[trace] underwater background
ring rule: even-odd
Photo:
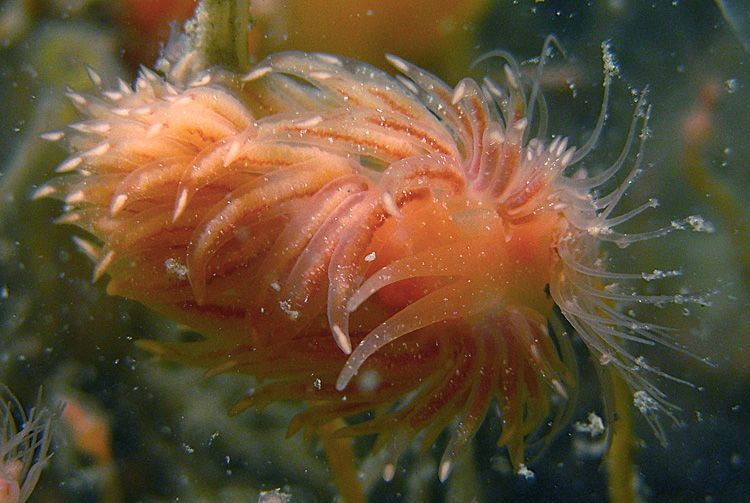
[[[550,106],[550,131],[585,140],[595,123],[601,97],[601,43],[609,39],[620,69],[605,133],[594,157],[605,166],[617,157],[632,114],[632,90],[648,87],[653,110],[645,161],[652,166],[630,193],[636,203],[657,195],[662,206],[650,216],[655,226],[685,215],[701,214],[717,228],[712,235],[679,234],[656,241],[639,254],[638,271],[666,266],[683,270],[679,285],[711,293],[711,306],[693,307],[659,322],[681,329],[683,345],[716,363],[715,367],[663,348],[648,354],[651,363],[699,386],[669,385],[670,399],[681,407],[682,426],[667,425],[669,446],[661,448],[644,420],[636,420],[638,492],[643,501],[742,501],[750,490],[750,209],[746,195],[750,189],[750,14],[742,2],[681,1],[645,2],[614,0],[576,5],[555,1],[273,2],[268,0],[250,3],[255,23],[248,40],[252,61],[282,49],[319,50],[345,54],[388,69],[382,54],[392,52],[432,71],[452,85],[470,72],[471,60],[488,51],[502,47],[524,62],[538,56],[546,35],[556,34],[567,56],[556,55],[545,72],[543,87]],[[226,411],[254,385],[245,375],[204,378],[201,371],[158,362],[132,344],[136,339],[187,340],[197,337],[135,303],[106,295],[103,282],[91,284],[92,264],[75,247],[67,227],[53,224],[61,206],[53,201],[30,201],[29,194],[51,176],[66,152],[38,136],[77,118],[65,95],[66,86],[83,91],[91,85],[84,64],[94,68],[109,83],[120,77],[131,83],[139,65],[152,66],[169,33],[169,23],[192,15],[193,1],[4,0],[0,10],[0,378],[29,409],[43,386],[43,404],[67,403],[54,428],[52,455],[29,502],[199,501],[332,501],[336,495],[321,447],[298,436],[285,439],[288,422],[301,406],[279,403],[229,419]],[[528,463],[534,478],[519,477],[495,443],[499,427],[487,421],[478,434],[472,450],[448,482],[440,485],[435,474],[441,446],[428,453],[409,452],[392,483],[375,481],[371,501],[608,501],[608,490],[600,446],[570,424],[540,457]],[[602,411],[597,379],[586,358],[581,358],[581,383],[574,421],[585,422],[589,411]]]

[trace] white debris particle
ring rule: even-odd
[[[276,281],[275,281],[271,283],[270,286],[274,291],[279,292],[281,289],[280,284]]]
[[[300,315],[299,311],[291,309],[291,303],[288,301],[279,301],[279,305],[281,309],[292,321],[296,321]]]
[[[320,378],[316,378],[313,382],[313,387],[317,390],[321,390],[322,388],[322,381]]]
[[[169,258],[165,260],[164,264],[167,274],[174,277],[179,280],[183,281],[187,279],[188,275],[188,268],[177,259],[173,258]]]
[[[190,444],[184,443],[182,445],[183,449],[186,454],[193,454],[194,452],[194,448],[189,445]]]
[[[694,231],[699,232],[714,233],[715,229],[714,225],[710,222],[707,221],[702,217],[698,215],[691,215],[686,218],[686,222],[691,226]]]
[[[636,365],[635,369],[637,370],[637,368],[650,369],[645,357],[641,355],[634,360]]]
[[[645,272],[641,273],[642,278],[646,281],[651,281],[655,280],[668,278],[677,277],[681,275],[681,271],[675,270],[665,270],[655,269],[649,273]]]
[[[283,492],[279,489],[275,489],[268,491],[262,491],[259,496],[258,503],[291,503],[292,499],[291,494]]]
[[[651,413],[659,410],[659,404],[654,398],[649,395],[649,393],[643,390],[638,390],[633,395],[633,404],[642,414],[647,415]]]
[[[365,262],[369,262],[367,263],[373,262],[376,258],[376,253],[373,251],[364,257]]]
[[[587,422],[578,422],[574,423],[574,428],[581,433],[588,433],[592,439],[602,434],[605,430],[603,419],[594,412],[590,412],[587,417]]]
[[[589,234],[593,236],[608,235],[613,233],[612,229],[605,225],[592,225],[586,229]]]
[[[520,464],[520,466],[517,472],[518,475],[523,477],[527,480],[533,480],[535,476],[534,472],[529,469],[528,468],[525,464]]]
[[[601,44],[602,55],[604,66],[605,77],[608,81],[613,77],[617,77],[620,71],[619,66],[612,51],[610,41],[606,41]]]

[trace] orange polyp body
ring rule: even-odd
[[[372,250],[376,254],[368,272],[374,272],[399,259],[411,256],[428,248],[453,242],[457,239],[458,230],[444,207],[430,199],[413,201],[402,208],[400,217],[387,220],[375,233],[372,240]],[[377,298],[387,306],[400,309],[420,298],[443,282],[440,278],[430,277],[417,277],[400,281],[385,287],[378,291]]]
[[[669,404],[644,375],[648,369],[622,345],[623,340],[644,340],[674,347],[667,333],[613,307],[618,302],[661,302],[666,296],[628,295],[607,286],[644,280],[639,273],[607,271],[599,243],[610,241],[622,244],[658,237],[691,223],[678,221],[663,229],[630,236],[615,229],[641,211],[613,212],[638,170],[613,189],[635,138],[643,100],[639,101],[621,158],[599,175],[568,176],[569,168],[592,150],[604,122],[606,106],[602,107],[594,135],[577,152],[563,136],[544,138],[546,111],[534,115],[532,106],[545,104],[536,81],[527,103],[516,63],[505,66],[510,86],[504,92],[491,80],[463,79],[455,89],[399,58],[387,58],[402,74],[400,80],[367,65],[333,55],[291,52],[271,56],[243,78],[169,83],[147,73],[119,100],[73,96],[92,123],[66,133],[75,153],[59,167],[61,172],[79,170],[79,177],[66,175],[39,189],[37,196],[62,198],[67,204],[63,222],[75,224],[95,238],[80,245],[97,263],[94,276],[109,275],[108,291],[141,302],[207,336],[202,342],[174,343],[149,341],[142,346],[165,358],[208,368],[211,375],[231,371],[251,374],[260,381],[254,393],[239,402],[233,411],[285,400],[301,400],[309,406],[289,428],[351,436],[377,434],[374,450],[383,450],[386,479],[392,476],[398,458],[419,435],[429,445],[447,428],[452,432],[438,471],[441,481],[497,402],[503,427],[500,438],[517,470],[524,465],[526,451],[562,429],[572,412],[576,354],[567,331],[551,331],[554,304],[577,332],[596,361],[607,360],[632,388],[667,409]],[[605,104],[613,71],[605,65]],[[106,128],[106,139],[91,133]]]
[[[511,224],[508,233],[509,239],[505,245],[508,253],[513,279],[509,279],[509,283],[515,286],[510,295],[518,305],[522,305],[533,309],[545,316],[551,314],[552,301],[544,292],[552,279],[551,275],[556,273],[553,264],[553,246],[557,233],[557,227],[560,221],[561,216],[553,212],[547,212],[533,218],[521,224]]]
[[[413,201],[402,208],[400,217],[387,220],[376,232],[371,243],[375,258],[370,266],[369,275],[398,260],[444,245],[463,242],[469,243],[465,254],[458,254],[449,259],[456,263],[447,269],[456,269],[476,280],[476,290],[487,296],[495,296],[500,304],[514,304],[530,307],[545,315],[550,312],[551,302],[544,292],[552,270],[552,242],[559,217],[555,212],[546,212],[531,217],[519,224],[509,224],[482,203],[463,197],[455,197],[445,201],[429,198]],[[391,308],[401,309],[446,282],[446,278],[433,276],[417,276],[388,285],[377,292],[377,299]],[[487,299],[477,298],[475,302],[486,303]]]

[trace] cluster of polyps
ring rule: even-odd
[[[166,357],[221,372],[232,370],[255,375],[262,384],[234,410],[281,400],[303,400],[310,405],[289,427],[311,432],[342,418],[368,419],[338,429],[336,436],[379,435],[374,449],[385,451],[385,478],[393,477],[396,459],[418,434],[428,447],[446,427],[453,427],[438,474],[445,480],[459,451],[473,437],[495,399],[500,407],[502,437],[515,468],[522,469],[526,448],[541,445],[568,420],[576,372],[575,354],[566,332],[548,329],[555,303],[596,359],[620,372],[659,431],[654,412],[672,408],[649,377],[666,376],[624,348],[625,341],[679,347],[664,328],[639,321],[619,309],[623,303],[656,303],[676,301],[610,288],[652,277],[608,271],[602,258],[601,242],[627,243],[662,236],[674,228],[694,225],[695,218],[642,234],[619,233],[616,228],[657,203],[653,200],[617,217],[614,211],[639,172],[648,110],[641,96],[621,156],[601,173],[569,172],[594,146],[604,123],[610,84],[616,69],[605,49],[604,101],[592,137],[577,151],[563,137],[545,138],[547,107],[539,86],[548,43],[530,86],[514,60],[504,53],[507,87],[487,78],[481,84],[466,78],[454,88],[396,56],[387,58],[401,74],[394,77],[371,66],[331,55],[291,52],[272,55],[244,76],[207,72],[192,82],[168,82],[144,68],[135,85],[89,95],[69,94],[86,119],[48,137],[66,140],[74,153],[57,168],[65,173],[37,191],[40,196],[60,197],[68,204],[60,221],[81,227],[95,238],[77,241],[96,262],[95,277],[109,274],[108,292],[135,299],[205,334],[206,340],[187,344],[143,344]],[[629,157],[636,165],[623,175]]]

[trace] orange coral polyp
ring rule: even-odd
[[[377,287],[377,298],[392,308],[402,309],[446,282],[446,278],[459,276],[471,278],[476,299],[471,302],[488,302],[488,298],[495,297],[494,302],[501,305],[524,305],[535,309],[546,316],[550,314],[552,302],[544,293],[545,287],[549,282],[552,269],[552,243],[559,216],[553,213],[542,215],[522,224],[509,224],[493,212],[461,197],[459,209],[451,201],[435,204],[435,200],[418,201],[407,205],[402,209],[400,218],[387,221],[374,235],[372,241],[372,262],[367,274],[368,278],[357,293],[350,299],[349,308],[361,304],[360,290],[364,294]],[[387,282],[379,278],[389,276]]]
[[[633,390],[651,399],[654,408],[669,411],[671,406],[647,375],[661,372],[643,365],[621,344],[625,339],[676,346],[665,331],[614,310],[611,300],[628,301],[605,288],[611,277],[625,283],[641,280],[640,275],[607,272],[599,261],[601,241],[627,243],[665,235],[671,227],[641,234],[618,233],[613,229],[649,206],[618,217],[610,216],[637,173],[642,151],[637,152],[634,171],[611,188],[632,147],[639,120],[646,124],[647,109],[640,98],[622,156],[608,169],[598,175],[569,178],[564,171],[590,152],[602,127],[613,69],[605,64],[604,102],[593,137],[577,152],[565,138],[530,138],[531,122],[546,120],[521,114],[543,100],[535,81],[528,104],[520,87],[524,79],[512,59],[506,69],[508,90],[487,78],[482,86],[466,78],[453,90],[437,78],[394,56],[388,59],[402,74],[398,79],[365,64],[329,55],[292,52],[272,55],[241,79],[206,73],[189,82],[168,82],[145,70],[133,88],[93,95],[70,94],[72,101],[88,119],[65,132],[73,152],[58,171],[78,171],[53,180],[36,194],[61,198],[68,204],[61,221],[79,226],[93,236],[94,242],[78,241],[97,262],[95,277],[109,274],[108,292],[132,298],[201,332],[207,339],[189,344],[145,341],[141,345],[164,357],[219,372],[242,371],[263,380],[252,395],[240,401],[232,412],[281,400],[303,400],[310,406],[290,424],[290,433],[304,427],[307,434],[338,427],[337,436],[378,435],[375,448],[385,450],[384,477],[392,478],[398,457],[419,434],[428,446],[446,427],[452,430],[438,474],[445,481],[459,452],[476,432],[495,399],[500,405],[503,428],[500,443],[507,446],[515,468],[522,467],[526,449],[559,430],[570,412],[569,392],[575,385],[575,358],[568,335],[547,329],[554,302],[577,330],[593,356],[613,366]],[[369,420],[341,428],[338,421],[371,411]],[[662,303],[665,297],[636,296],[633,302]]]

